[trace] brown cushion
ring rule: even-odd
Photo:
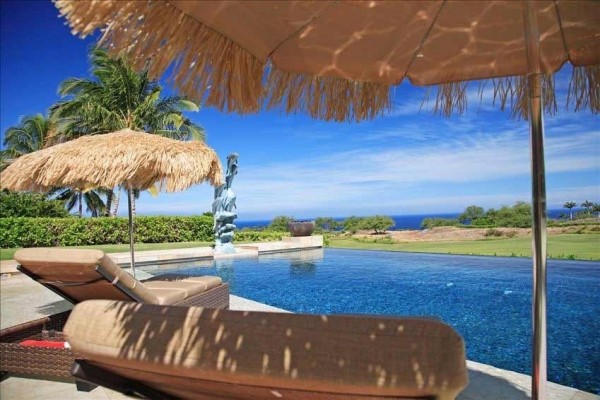
[[[205,284],[196,282],[191,282],[186,280],[178,281],[164,281],[157,280],[153,281],[144,282],[145,287],[151,290],[158,289],[180,289],[185,291],[185,297],[187,298],[201,293],[205,291],[207,286]]]
[[[99,250],[89,249],[45,248],[29,248],[18,250],[15,254],[15,260],[20,264],[20,268],[36,276],[40,282],[52,287],[67,299],[75,303],[91,299],[134,300],[155,304],[159,303],[157,298],[138,281],[114,263],[111,258]],[[102,274],[108,278],[104,278]]]
[[[193,307],[172,307],[108,301],[89,301],[76,306],[63,330],[75,353],[100,367],[131,379],[139,380],[171,395],[185,399],[214,398],[274,398],[273,390],[279,393],[275,397],[313,399],[345,399],[357,396],[418,397],[435,396],[441,399],[453,399],[468,382],[463,339],[450,327],[436,320],[420,319],[353,316],[328,316],[216,310]]]
[[[199,277],[195,277],[187,278],[182,281],[187,282],[191,282],[200,283],[204,284],[206,288],[205,290],[208,290],[216,287],[222,284],[222,279],[220,277],[216,276],[203,276]]]
[[[149,288],[148,290],[157,298],[158,304],[163,305],[171,305],[186,299],[186,290],[179,288],[169,288],[171,289],[163,288]]]
[[[27,248],[18,250],[14,255],[14,259],[20,264],[25,264],[32,267],[42,267],[55,264],[82,266],[88,266],[95,267],[101,260],[104,256],[104,252],[99,250],[87,249],[46,248]]]
[[[34,275],[39,282],[49,286],[68,300],[75,303],[91,299],[131,300],[131,297],[105,279],[98,273],[97,268],[105,256],[102,251],[90,249],[41,248],[19,249],[15,254],[15,259],[20,265],[20,269]]]

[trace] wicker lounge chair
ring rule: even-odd
[[[214,308],[227,308],[229,303],[228,285],[218,277],[202,277],[190,278],[178,281],[155,281],[144,283],[138,281],[113,262],[111,258],[99,250],[48,248],[30,248],[17,251],[14,256],[19,265],[17,269],[64,298],[75,304],[90,299],[100,299],[134,301],[151,304],[198,306]]]
[[[154,399],[344,399],[405,398],[454,399],[468,382],[463,340],[452,328],[437,320],[356,316],[329,316],[214,310],[192,307],[176,307],[94,300],[81,303],[75,307],[64,329],[65,337],[76,352],[84,358],[75,362],[72,372],[76,378],[128,394]]]
[[[181,306],[188,306],[192,305],[218,309],[229,307],[229,286],[218,277],[204,277],[190,278],[178,281],[155,281],[144,283],[138,281],[115,264],[110,257],[98,250],[29,248],[17,251],[14,256],[20,271],[74,304],[90,299],[122,300],[153,304],[165,304]],[[23,346],[22,341],[29,340],[52,342],[62,341],[62,328],[71,311],[46,317],[0,331],[0,371],[3,376],[9,374],[34,375],[57,378],[70,378],[70,367],[75,357],[70,349],[62,348]]]

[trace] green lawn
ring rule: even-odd
[[[504,256],[531,257],[531,237],[504,238],[472,241],[413,242],[407,243],[383,243],[363,242],[348,238],[339,238],[333,237],[329,239],[330,247],[340,248],[364,249],[398,251],[477,255]],[[591,260],[600,260],[600,234],[562,234],[548,236],[548,243],[547,250],[549,258]]]
[[[176,243],[135,243],[135,251],[156,250],[175,249],[199,247],[206,247],[212,245],[214,242],[180,242]],[[104,245],[82,246],[74,246],[69,248],[81,248],[98,249],[103,251],[106,253],[110,253],[129,252],[129,244],[119,244],[117,245]],[[19,249],[0,249],[0,260],[8,260],[13,259],[14,252]]]
[[[415,242],[407,243],[366,243],[347,238],[330,237],[330,247],[337,248],[367,249],[378,250],[456,254],[531,257],[531,239],[527,237],[506,238],[472,241]],[[550,235],[548,241],[548,254],[550,258],[590,260],[600,260],[600,234],[570,234]],[[176,243],[136,244],[136,251],[188,248],[210,246],[213,242],[182,242]],[[76,246],[76,248],[87,248],[100,249],[107,253],[128,252],[129,244],[116,245]],[[8,260],[13,258],[14,252],[18,249],[0,249],[0,260]]]

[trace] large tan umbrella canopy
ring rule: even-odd
[[[139,67],[149,65],[151,74],[157,76],[170,69],[176,86],[187,95],[226,111],[255,112],[263,106],[284,108],[288,112],[305,112],[316,118],[344,121],[372,118],[389,108],[391,89],[407,78],[415,85],[438,85],[435,109],[446,114],[466,108],[466,80],[493,79],[494,96],[503,108],[508,105],[514,113],[529,118],[531,126],[534,280],[532,398],[545,398],[546,362],[546,211],[542,109],[553,113],[556,107],[551,75],[569,61],[574,68],[566,102],[576,110],[587,108],[596,113],[600,110],[600,2],[551,0],[541,1],[464,1],[444,0],[422,1],[191,1],[187,0],[151,1],[86,1],[54,0],[76,34],[88,35],[98,28],[104,28],[101,43],[113,51],[127,53]]]
[[[216,152],[202,142],[194,141],[184,142],[145,133],[125,129],[117,132],[83,137],[21,156],[3,171],[0,178],[0,188],[16,191],[36,191],[45,192],[57,187],[70,187],[84,191],[95,187],[112,188],[123,185],[128,191],[135,189],[144,190],[153,187],[169,192],[180,191],[199,183],[206,181],[215,186],[222,184],[222,167]],[[132,270],[135,275],[133,224],[131,209],[131,196],[128,196],[129,210],[131,257]]]

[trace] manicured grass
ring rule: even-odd
[[[477,255],[531,257],[531,237],[503,238],[473,241],[410,242],[406,243],[364,242],[346,238],[330,237],[330,247],[337,248],[343,248],[435,253]],[[591,260],[600,260],[600,234],[566,234],[552,235],[548,237],[548,254],[549,258]],[[142,243],[136,244],[136,251],[174,249],[211,246],[213,242],[180,242],[178,243]],[[100,249],[107,253],[127,252],[130,248],[128,244],[114,245],[78,246],[73,248],[87,248]],[[9,260],[13,258],[14,252],[18,249],[0,249],[0,260]]]
[[[206,247],[212,245],[214,242],[179,242],[175,243],[135,243],[135,251],[155,250],[176,249],[199,247]],[[116,245],[105,245],[83,246],[74,246],[68,248],[81,248],[98,249],[103,251],[106,253],[110,253],[129,252],[129,244],[118,244]],[[0,260],[8,260],[13,259],[13,254],[19,249],[12,248],[10,249],[0,249]]]
[[[329,241],[330,247],[339,248],[367,249],[378,250],[453,254],[476,255],[503,256],[531,257],[531,237],[500,238],[486,240],[468,241],[411,242],[406,243],[370,242],[365,242],[352,239],[331,237]],[[600,260],[600,234],[561,234],[548,236],[547,250],[549,258],[566,259],[593,260]]]

